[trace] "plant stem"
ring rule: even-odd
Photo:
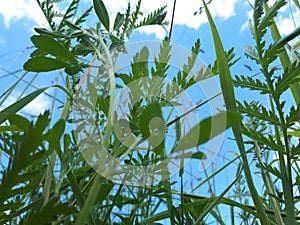
[[[213,38],[214,43],[214,47],[216,54],[219,74],[222,92],[223,94],[226,107],[227,110],[235,112],[237,111],[236,106],[236,100],[234,92],[232,79],[225,52],[219,35],[211,15],[208,9],[207,5],[204,0],[202,0],[209,23]],[[254,184],[249,165],[242,135],[240,125],[236,125],[232,127],[233,133],[237,143],[241,156],[243,162],[243,166],[246,179],[249,189],[255,205],[259,214],[259,219],[262,225],[266,225],[270,224],[268,217],[266,216],[264,207]]]
[[[284,223],[282,219],[278,205],[279,204],[275,196],[276,196],[273,185],[272,181],[268,172],[261,168],[261,171],[264,185],[265,185],[272,207],[274,211],[274,213],[276,220],[277,225],[284,225]],[[254,141],[255,149],[257,157],[259,164],[263,165],[260,148],[257,142],[258,141]]]

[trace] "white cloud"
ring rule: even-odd
[[[107,9],[110,15],[111,14],[115,14],[121,10],[121,11],[125,11],[125,10],[127,7],[128,1],[126,0],[103,0],[104,3],[107,8]],[[135,6],[136,1],[129,1],[134,3],[131,4],[131,8],[133,6]],[[93,2],[90,0],[91,4]]]
[[[300,26],[300,11],[298,10],[297,10],[293,12],[294,22],[293,20],[292,16],[289,9],[288,4],[284,5],[279,11],[278,16],[275,18],[278,29],[281,35],[286,35],[290,33]],[[253,10],[249,10],[248,12],[247,10],[247,20],[242,26],[240,30],[240,32],[244,31],[245,29],[246,27],[247,29],[249,19],[251,19],[253,15]],[[269,3],[270,6],[274,4],[275,2],[275,0],[269,1]],[[295,28],[294,20],[296,24],[296,26]],[[252,2],[253,4],[255,3],[253,2]]]
[[[0,9],[0,14],[3,14],[5,24],[8,28],[13,21],[25,18],[32,20],[40,26],[45,26],[46,21],[40,9],[35,0],[12,1],[8,0],[2,0],[2,5]],[[201,1],[197,0],[177,0],[175,14],[174,24],[185,25],[189,27],[197,29],[203,24],[207,22],[205,14],[198,15],[194,16],[194,12],[199,10],[198,9],[202,6]],[[226,19],[235,14],[235,7],[238,0],[213,0],[208,6],[213,17],[218,17],[224,19]],[[167,0],[143,0],[141,6],[141,10],[147,14],[162,6],[167,5],[166,11],[168,12],[166,20],[171,21],[173,5],[173,1]],[[128,0],[103,0],[107,8],[110,15],[116,15],[117,12],[124,11],[127,7]],[[158,28],[154,28],[154,26],[150,26],[140,30],[141,32],[150,33],[156,33],[158,37],[164,36],[164,30]],[[134,9],[137,2],[137,0],[130,0],[131,8]],[[84,0],[85,3],[91,4],[92,0]]]
[[[1,2],[0,13],[4,18],[4,22],[6,27],[10,27],[11,23],[14,21],[19,20],[24,18],[32,20],[37,24],[42,26],[46,24],[46,20],[37,3],[36,0],[26,0],[16,1],[6,0],[2,0]]]
[[[278,28],[282,35],[286,35],[290,33],[296,29],[296,28],[300,26],[300,12],[299,10],[294,13],[293,14],[296,25],[295,27],[294,22],[291,16],[289,14],[287,17],[279,16],[276,22],[277,22],[277,24]]]
[[[247,21],[245,21],[245,23],[241,26],[240,31],[240,33],[247,29],[249,26],[249,19],[252,18],[253,14],[253,10],[249,10],[248,12],[247,10]]]
[[[37,0],[26,0],[18,1],[2,0],[0,9],[0,13],[4,19],[5,26],[8,27],[15,21],[25,18],[33,21],[40,26],[46,26],[47,23],[45,18],[36,1]],[[203,10],[202,14],[194,16],[194,12],[198,10],[202,5],[200,0],[177,0],[175,13],[174,24],[184,25],[196,29],[208,21]],[[208,6],[213,18],[220,18],[225,20],[234,15],[237,7],[238,0],[212,0]],[[141,10],[146,14],[152,12],[159,7],[167,5],[166,11],[168,12],[166,20],[171,21],[173,6],[173,1],[167,0],[143,0],[141,6]],[[295,28],[291,17],[288,11],[288,3],[286,6],[282,7],[280,11],[281,15],[277,17],[278,28],[283,35],[290,33]],[[103,0],[107,8],[110,15],[114,18],[117,12],[122,11],[124,12],[127,7],[128,0]],[[165,37],[165,30],[160,27],[154,26],[149,26],[139,29],[140,32],[148,34],[155,33],[160,38]],[[252,17],[253,10],[247,11],[247,20],[241,28],[241,32],[246,29],[248,19]],[[300,12],[298,9],[294,14],[294,18],[297,23],[299,27],[300,16]],[[131,7],[132,11],[136,7],[137,0],[130,0]],[[84,0],[85,3],[92,4],[92,0]],[[270,0],[269,2],[270,6],[276,0]],[[1,38],[0,43],[1,45],[3,42]],[[253,0],[249,1],[254,4]]]
[[[187,4],[187,0],[177,0],[176,3],[174,22],[174,24],[184,25],[196,29],[208,21],[204,13],[195,16],[194,13],[202,6],[201,1],[197,0],[189,0]],[[238,0],[213,0],[208,6],[213,18],[218,17],[223,19],[227,19],[231,16],[235,15],[235,7]],[[143,0],[141,6],[141,10],[146,14],[152,12],[158,8],[167,5],[166,11],[168,12],[166,19],[171,22],[173,7],[173,1],[167,0]],[[127,5],[127,0],[104,0],[104,2],[107,7],[109,12],[113,14],[119,11],[126,9]],[[154,33],[160,38],[165,36],[165,31],[161,28],[150,26],[139,29],[139,31],[150,34],[150,33]],[[131,5],[131,8],[135,7],[137,0],[133,0],[135,1],[130,1]]]
[[[194,13],[202,6],[201,1],[197,0],[178,0],[176,2],[174,24],[184,25],[191,28],[198,29],[202,24],[207,23],[207,19],[204,13],[195,16]],[[213,18],[218,17],[225,20],[231,16],[235,15],[235,11],[236,3],[240,0],[212,0],[208,6]],[[141,10],[146,14],[152,12],[158,8],[167,5],[166,9],[167,13],[168,11],[166,19],[171,22],[173,7],[173,1],[167,0],[143,0],[141,6]],[[103,0],[110,14],[115,14],[119,11],[123,11],[126,9],[128,1],[124,0]],[[165,37],[165,31],[163,28],[156,26],[149,26],[138,29],[140,32],[148,34],[155,33],[158,38],[162,38]],[[135,7],[137,0],[131,0],[130,2],[132,10]]]
[[[164,28],[158,26],[154,26],[154,25],[152,26],[148,26],[139,28],[138,31],[142,33],[149,34],[153,34],[153,33],[160,39],[162,39],[166,36],[166,32]]]
[[[48,97],[44,96],[46,95],[41,94],[32,101],[27,105],[25,106],[23,110],[27,113],[32,115],[38,115],[46,110],[50,108],[51,104],[51,102]]]

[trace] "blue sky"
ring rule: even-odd
[[[26,60],[31,51],[31,47],[30,36],[34,34],[33,27],[47,27],[45,19],[35,0],[24,0],[16,1],[2,0],[2,5],[0,9],[0,25],[1,29],[0,36],[0,82],[7,85],[13,81],[2,78],[6,74],[22,68],[22,65]],[[245,44],[252,44],[251,37],[247,27],[248,21],[252,11],[247,1],[239,0],[213,0],[209,5],[210,12],[214,18],[222,38],[226,50],[235,46],[235,51],[238,57],[243,55],[243,48]],[[198,10],[201,5],[201,1],[197,0],[177,0],[172,41],[184,47],[190,48],[196,39],[200,38],[205,54],[202,54],[202,58],[205,63],[211,63],[214,58],[214,53],[210,33],[204,13],[195,16],[194,12]],[[133,34],[132,40],[138,40],[164,38],[165,30],[159,27],[152,26],[143,28]],[[161,0],[142,1],[142,10],[146,13],[150,12],[163,5],[167,5],[167,20],[170,21],[173,4],[173,1]],[[282,34],[286,34],[292,31],[294,27],[290,15],[288,5],[282,9],[282,15],[278,17],[278,25]],[[128,0],[104,0],[105,3],[111,16],[114,17],[117,12],[126,8]],[[241,71],[250,72],[242,66],[246,63],[252,66],[252,62],[243,58],[234,69]],[[300,21],[300,11],[294,13],[295,21]],[[89,5],[91,0],[82,0],[82,6]],[[92,23],[96,22],[96,15],[89,20]],[[57,5],[57,7],[64,10],[64,4]],[[136,1],[130,1],[133,6],[137,2]],[[1,85],[1,91],[5,85]]]
[[[0,36],[0,93],[1,93],[15,83],[24,72],[21,71],[12,75],[8,74],[22,69],[22,65],[29,57],[32,45],[29,38],[34,34],[34,27],[47,27],[45,19],[35,0],[10,1],[6,0],[2,0],[2,5],[0,9],[0,25],[1,29]],[[243,54],[243,49],[246,44],[252,45],[253,41],[247,26],[252,11],[248,2],[241,0],[214,0],[208,5],[214,19],[226,50],[234,46],[237,57],[243,57],[232,69],[233,74],[243,74],[247,75],[255,74],[258,70],[254,63],[248,59]],[[190,49],[196,39],[200,37],[202,49],[206,52],[199,55],[205,64],[213,63],[214,58],[214,51],[210,33],[205,14],[194,15],[201,5],[201,1],[189,0],[177,0],[172,38],[172,42],[186,48]],[[131,41],[150,40],[157,40],[165,36],[165,31],[161,27],[153,26],[149,26],[139,30],[133,34]],[[45,109],[51,107],[52,101],[46,95],[40,95],[35,101],[26,106],[23,112],[36,115]],[[159,7],[167,4],[167,20],[170,21],[173,4],[173,1],[149,0],[143,0],[141,9],[147,14]],[[48,86],[56,82],[57,73],[51,73],[41,74],[36,77],[34,73],[29,73],[24,80],[27,81],[34,79],[33,84],[37,87]],[[282,10],[277,22],[282,35],[290,33],[294,28],[290,15],[288,4]],[[124,11],[127,5],[128,0],[104,0],[110,14],[113,18],[119,10]],[[10,104],[20,97],[27,85],[23,80],[6,101],[0,107],[4,107]],[[96,15],[91,15],[88,26],[98,21]],[[82,0],[81,4],[84,9],[92,3],[88,0]],[[248,95],[243,95],[244,100],[254,100],[256,96]],[[294,12],[295,21],[300,21],[300,11]],[[60,4],[57,7],[63,10],[67,2]],[[243,64],[250,65],[254,71],[249,71]],[[26,94],[34,90],[34,87],[27,87]],[[130,1],[132,7],[137,1]],[[56,91],[52,89],[48,92],[52,94]]]
[[[16,77],[7,74],[20,70],[32,51],[31,46],[30,37],[34,34],[33,27],[46,27],[45,20],[35,0],[20,0],[16,1],[2,0],[0,12],[0,95],[16,81],[24,72],[19,72],[15,73]],[[213,0],[209,7],[222,39],[225,49],[234,47],[237,57],[243,57],[232,69],[233,74],[255,74],[258,70],[257,66],[243,55],[243,49],[246,43],[252,45],[253,41],[247,26],[249,18],[251,15],[251,8],[246,0]],[[202,48],[205,53],[201,53],[201,59],[208,64],[213,62],[214,58],[214,51],[210,33],[205,14],[195,16],[194,12],[198,10],[201,5],[201,1],[189,0],[177,0],[173,32],[171,41],[184,47],[190,49],[196,39],[200,37]],[[166,32],[161,28],[152,26],[141,29],[133,34],[131,41],[149,40],[163,38]],[[295,28],[290,16],[288,5],[281,10],[281,14],[277,20],[279,28],[282,34],[287,34]],[[25,113],[30,113],[37,114],[47,108],[51,107],[52,101],[43,94],[36,101],[27,106],[24,110]],[[26,81],[34,80],[33,84],[39,87],[52,85],[55,82],[57,74],[48,73],[46,74],[41,74],[35,78],[35,74],[28,74],[25,78]],[[146,13],[150,12],[159,7],[168,3],[167,12],[168,10],[167,18],[170,22],[173,1],[149,0],[142,1],[142,10]],[[125,10],[128,0],[104,0],[105,3],[111,16],[114,17],[118,11]],[[4,104],[0,105],[0,109],[14,102],[26,87],[26,82],[21,82],[17,87],[16,91],[8,98]],[[223,148],[228,152],[235,149],[231,141],[226,140],[223,144]],[[300,21],[300,11],[294,13],[295,21]],[[255,99],[255,96],[243,95],[244,99],[251,100]],[[91,1],[87,0],[82,0],[82,6],[89,5]],[[250,72],[243,64],[249,65],[254,69]],[[91,17],[90,23],[96,22],[96,15]],[[25,93],[33,91],[35,87],[30,87]],[[48,92],[52,94],[56,91],[52,89]],[[129,1],[134,5],[135,1]],[[229,177],[235,176],[235,174],[231,174]]]
[[[16,1],[2,0],[2,5],[0,9],[0,25],[1,29],[0,36],[0,83],[5,84],[1,86],[0,90],[5,89],[6,85],[12,84],[11,76],[7,77],[6,73],[22,69],[22,65],[26,60],[31,51],[31,47],[30,36],[34,34],[33,27],[47,27],[45,19],[35,0],[26,0]],[[235,52],[238,57],[243,55],[243,49],[244,45],[253,43],[247,27],[248,21],[251,14],[251,8],[247,1],[237,0],[213,0],[209,5],[210,12],[214,18],[222,38],[226,50],[235,46]],[[201,56],[202,60],[207,64],[212,62],[214,58],[214,52],[210,33],[204,13],[195,16],[194,12],[198,10],[201,5],[201,1],[189,0],[177,0],[174,23],[175,25],[173,30],[172,41],[173,42],[187,48],[191,47],[196,39],[200,38],[204,52]],[[164,38],[165,34],[164,29],[156,26],[151,26],[142,28],[132,36],[132,41],[137,40]],[[142,1],[142,9],[146,14],[163,5],[167,5],[167,20],[170,21],[173,4],[173,1],[161,0]],[[288,5],[282,9],[282,15],[278,17],[278,25],[282,34],[286,34],[292,31],[294,27],[289,12]],[[128,0],[104,0],[111,17],[114,17],[118,11],[125,10]],[[234,69],[237,71],[250,72],[242,65],[246,64],[253,65],[251,61],[243,57]],[[295,21],[300,21],[300,11],[294,13]],[[82,0],[82,6],[91,4],[91,0]],[[91,16],[90,23],[96,22],[96,16]],[[66,4],[59,4],[57,7],[63,10]],[[44,99],[43,104],[38,104],[43,108],[46,104],[46,99]],[[133,6],[137,2],[136,1],[130,1]],[[35,84],[40,84],[38,77]],[[27,108],[30,112],[30,107]],[[4,80],[3,76],[6,76]]]

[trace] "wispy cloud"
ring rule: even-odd
[[[295,28],[300,26],[300,11],[298,10],[294,10],[291,15],[291,13],[287,3],[286,5],[282,7],[279,11],[279,14],[276,19],[276,23],[278,28],[281,35],[286,35],[292,32]],[[240,30],[240,32],[242,32],[247,28],[249,19],[251,19],[253,15],[253,10],[249,10],[248,12],[247,10],[247,20],[243,25]],[[274,0],[272,0],[268,2],[271,7],[276,1]],[[250,1],[253,6],[254,2],[252,1]],[[294,8],[296,7],[291,7]]]
[[[281,34],[286,35],[290,33],[295,29],[300,26],[300,12],[298,9],[297,11],[293,13],[294,21],[290,14],[286,16],[279,16],[276,22],[277,22],[277,24],[278,28],[281,33]]]
[[[174,20],[174,24],[184,25],[191,28],[198,29],[202,24],[207,23],[207,19],[204,13],[195,15],[193,14],[202,6],[201,1],[197,0],[188,0],[188,4],[186,0],[177,0],[176,3],[175,13]],[[226,20],[231,16],[235,15],[236,5],[239,0],[212,0],[209,6],[210,11],[214,19],[217,17]],[[152,12],[158,8],[166,5],[166,11],[168,12],[166,18],[169,22],[171,21],[173,8],[173,1],[167,0],[152,0],[150,1],[146,0],[142,1],[141,10],[146,13]],[[128,1],[124,0],[119,0],[117,4],[114,4],[117,0],[104,0],[104,2],[108,8],[110,13],[114,13],[120,10],[125,10]],[[165,31],[161,27],[153,26],[148,26],[138,30],[146,34],[155,33],[159,37],[165,36]],[[134,6],[136,4],[137,0],[129,2]]]
[[[36,1],[37,0],[26,0],[20,1],[2,0],[0,9],[0,13],[4,19],[5,26],[10,27],[13,22],[22,19],[28,19],[34,22],[39,26],[46,26],[47,22]],[[197,0],[185,0],[177,0],[175,13],[174,24],[184,25],[188,27],[197,29],[202,25],[207,22],[206,16],[202,13],[195,16],[194,14],[202,5],[201,1]],[[225,20],[236,14],[238,0],[212,0],[210,4],[208,5],[213,18],[220,18]],[[276,21],[281,34],[285,35],[291,32],[295,27],[294,20],[297,26],[300,26],[300,10],[293,11],[294,21],[289,11],[288,4],[280,9],[280,16],[278,16]],[[173,1],[169,0],[142,0],[141,10],[146,13],[152,12],[159,7],[167,5],[167,20],[171,21],[173,6]],[[108,10],[109,14],[113,16],[120,11],[124,11],[127,7],[128,0],[103,0]],[[145,27],[138,31],[149,34],[154,33],[159,37],[164,37],[165,31],[161,27],[153,26]],[[244,24],[239,31],[243,32],[247,26],[248,20],[252,17],[253,11],[251,10],[247,11],[247,18]],[[130,0],[131,7],[134,8],[138,0]],[[83,0],[84,3],[92,4],[92,0]],[[269,0],[270,5],[274,4],[276,0]],[[255,0],[248,1],[253,5]],[[3,40],[0,38],[0,44],[3,44]],[[67,5],[64,0],[64,5]]]
[[[6,27],[10,27],[11,23],[13,22],[24,18],[25,19],[33,20],[36,24],[40,25],[44,25],[46,24],[46,20],[37,3],[36,0],[24,0],[20,1],[2,0],[1,2],[0,13],[3,16],[5,25]]]
[[[37,115],[44,112],[46,110],[50,108],[51,104],[51,102],[47,96],[41,94],[27,105],[25,106],[23,110],[27,113],[35,115]]]
[[[0,10],[0,14],[2,14],[4,18],[5,26],[9,27],[12,22],[25,18],[33,21],[40,26],[45,26],[46,22],[42,13],[35,0],[12,1],[10,0],[2,0],[2,4]],[[185,25],[185,26],[197,29],[203,24],[207,22],[206,17],[204,14],[194,16],[194,13],[202,6],[201,1],[197,0],[177,0],[174,24]],[[235,14],[237,0],[212,0],[209,6],[212,16],[226,19]],[[159,7],[167,5],[167,20],[171,20],[173,5],[173,1],[167,0],[142,0],[141,10],[146,13],[152,12]],[[103,0],[108,9],[110,15],[115,15],[119,11],[124,11],[127,6],[128,0]],[[163,29],[154,26],[150,26],[139,31],[149,33],[156,33],[159,37],[164,33]],[[135,7],[137,0],[130,0],[131,8]],[[84,2],[91,4],[92,0],[84,0]]]

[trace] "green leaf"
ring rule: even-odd
[[[279,53],[279,56],[282,67],[284,70],[291,67],[291,63],[290,57],[286,49],[283,49],[283,51]],[[300,99],[300,91],[299,93],[300,88],[300,84],[298,83],[294,83],[290,85],[290,86],[292,94],[297,105],[299,103]],[[282,39],[277,26],[276,25],[275,20],[274,22],[270,27],[273,41],[275,41],[278,43],[277,41]],[[265,4],[265,7],[267,11],[269,10],[267,4]],[[289,46],[288,44],[287,47]],[[293,54],[292,55],[293,57]]]
[[[114,36],[116,35],[110,34],[111,42],[112,42],[109,48],[109,50],[117,50],[119,52],[124,52],[125,54],[125,50],[124,41],[123,41],[118,37]]]
[[[255,90],[260,91],[260,94],[266,94],[270,93],[270,91],[267,85],[267,84],[262,83],[259,79],[253,79],[252,77],[248,76],[235,76],[235,80],[233,80],[234,85],[243,88],[247,88],[251,90]]]
[[[160,25],[163,23],[163,22],[167,14],[167,12],[163,12],[163,13],[159,15],[148,24],[151,25],[157,25],[155,24]]]
[[[66,26],[67,26],[73,30],[75,31],[76,30],[80,31],[78,32],[81,33],[81,31],[82,31],[80,27],[74,24],[73,23],[68,21],[69,20],[65,20],[64,22]],[[74,33],[71,35],[74,36]],[[76,34],[78,34],[77,32]]]
[[[259,57],[255,49],[249,45],[245,45],[244,50],[244,54],[248,57],[253,60],[257,63],[259,63]]]
[[[292,106],[291,105],[290,110],[287,116],[286,117],[286,123],[288,126],[292,126],[296,121],[296,123],[299,122],[300,118],[300,103],[295,107],[296,106]]]
[[[202,152],[196,152],[192,154],[191,158],[196,159],[200,159],[201,160],[206,158],[205,154]]]
[[[126,74],[121,73],[119,74],[115,74],[116,77],[121,79],[124,83],[126,85],[127,85],[134,81],[134,79],[130,76]]]
[[[98,199],[102,197],[106,198],[108,192],[105,191],[109,188],[108,185],[103,185],[103,178],[99,176],[96,176],[94,179],[90,189],[83,204],[84,204],[79,213],[77,216],[75,225],[80,225],[85,224],[90,214],[90,211],[93,206],[96,202],[102,202]],[[96,196],[100,196],[98,198],[94,197]],[[110,186],[113,187],[113,185]]]
[[[129,218],[127,218],[117,213],[115,213],[113,214],[120,218],[120,220],[121,220],[123,225],[132,225],[132,220]]]
[[[87,18],[90,14],[90,13],[93,9],[92,5],[90,8],[89,8],[84,12],[83,13],[81,16],[79,16],[75,23],[75,25],[79,25],[85,22]]]
[[[134,55],[133,59],[133,63],[131,63],[132,72],[134,80],[138,79],[142,77],[148,77],[149,73],[148,65],[149,59],[149,51],[147,47],[143,47],[140,52],[138,52]]]
[[[296,51],[300,49],[300,40],[297,40],[299,41],[295,41],[297,42],[293,44],[291,48],[292,54],[292,61],[296,60],[300,61],[300,57],[298,52]]]
[[[131,14],[130,12],[130,21],[129,28],[131,31],[134,29],[134,25],[135,26],[139,16],[140,15],[142,14],[140,10],[141,6],[141,0],[138,0],[136,4],[135,9]],[[129,3],[128,6],[129,8],[126,9],[128,10],[130,7]],[[127,13],[128,11],[126,11],[126,15]]]
[[[276,142],[274,141],[272,135],[271,137],[269,134],[267,138],[265,134],[262,134],[253,129],[247,127],[246,129],[245,127],[242,129],[244,134],[253,140],[255,140],[262,144],[266,145],[267,146],[272,150],[278,151],[284,154],[285,154],[285,149],[282,143],[280,142]]]
[[[121,27],[123,24],[125,20],[125,18],[124,14],[122,14],[118,12],[114,22],[114,25],[113,30],[118,31]]]
[[[41,35],[42,35],[46,36],[45,35],[55,38],[65,38],[68,37],[63,34],[57,31],[48,31],[47,29],[43,28],[34,28],[35,31]]]
[[[145,138],[146,138],[150,137],[151,133],[150,129],[149,128],[150,122],[153,118],[157,117],[162,118],[162,111],[160,106],[158,102],[156,101],[152,103],[151,103],[147,106],[143,112],[140,117],[140,129]]]
[[[247,103],[245,100],[242,104],[238,102],[238,109],[240,113],[245,113],[248,117],[257,119],[268,122],[269,124],[276,125],[281,125],[280,120],[274,112],[270,110],[267,110],[264,106],[256,104],[253,102]]]
[[[47,57],[41,56],[37,56],[28,60],[23,66],[25,70],[33,72],[46,72],[64,68],[70,66],[70,64],[64,61]]]
[[[273,44],[266,50],[265,56],[267,59],[272,58],[273,55],[273,59],[276,54],[280,53],[285,50],[284,47],[288,42],[294,39],[298,36],[299,36],[300,32],[300,27],[299,27],[291,33],[282,38],[278,40]],[[270,59],[268,63],[270,64],[271,61]]]
[[[164,25],[164,23],[163,22],[166,16],[166,14],[165,10],[166,6],[162,6],[164,7],[159,8],[151,13],[148,14],[146,18],[145,16],[144,19],[138,24],[133,27],[134,28],[136,28],[148,25]]]
[[[13,125],[8,125],[10,126],[0,126],[0,132],[10,132],[8,131],[13,132],[22,132],[23,130],[23,129],[17,126]]]
[[[290,67],[285,69],[283,74],[282,76],[278,78],[277,82],[275,84],[276,90],[281,93],[282,93],[288,89],[292,84],[297,84],[300,80],[300,63],[297,63],[297,61],[293,62]]]
[[[76,65],[74,66],[72,66],[66,67],[64,71],[69,75],[74,75],[79,73],[83,69],[82,66]]]
[[[62,215],[75,214],[77,211],[75,207],[68,204],[69,203],[64,203],[60,202],[58,198],[56,197],[48,201],[48,202],[45,206],[41,208],[36,212],[31,212],[30,218],[27,224],[49,224],[49,223],[57,221],[58,217]]]
[[[297,131],[289,131],[287,132],[288,134],[289,135],[300,138],[300,130],[295,130]]]
[[[163,154],[164,141],[164,137],[166,132],[166,126],[164,121],[163,118],[162,110],[160,105],[156,100],[148,105],[142,113],[139,119],[140,129],[141,133],[142,133],[144,138],[147,138],[154,151],[158,154]]]
[[[109,18],[107,10],[102,0],[93,0],[93,3],[95,11],[100,21],[106,29],[108,32],[109,30]]]
[[[58,30],[62,31],[65,24],[63,23],[66,21],[70,19],[75,16],[76,12],[78,9],[79,4],[80,0],[72,0],[72,1],[67,9],[64,13],[60,23],[57,29]]]
[[[70,144],[71,144],[71,139],[70,135],[66,134],[64,134],[63,140],[63,144],[64,148],[63,146],[64,152],[68,152]]]
[[[51,154],[57,148],[60,146],[60,140],[64,132],[65,128],[65,121],[61,119],[61,120],[58,121],[49,132],[48,140],[49,144],[49,154]]]
[[[10,198],[19,196],[29,191],[34,190],[40,185],[35,181],[40,180],[36,176],[42,173],[38,170],[38,166],[40,163],[40,159],[45,158],[45,151],[39,147],[43,147],[44,136],[44,132],[48,125],[50,121],[49,116],[49,111],[46,111],[44,114],[39,116],[35,124],[32,123],[28,124],[28,121],[19,119],[15,117],[17,123],[24,124],[21,126],[27,127],[24,133],[20,134],[16,133],[10,136],[8,147],[11,153],[10,164],[4,171],[2,178],[1,176],[0,191],[0,212],[6,207],[6,203]],[[1,224],[5,223],[0,222]],[[1,216],[0,219],[1,222]]]
[[[17,126],[18,127],[25,131],[28,129],[31,124],[29,120],[28,121],[25,117],[15,114],[8,116],[8,119],[11,125]]]
[[[160,212],[150,216],[146,218],[139,222],[141,224],[152,224],[156,221],[163,220],[163,219],[167,219],[169,215],[169,213],[167,209],[166,211]]]
[[[224,131],[231,126],[235,125],[239,123],[240,123],[242,118],[240,114],[236,112],[228,112],[222,111],[222,112],[214,116],[209,117],[203,120],[197,125],[190,130],[180,141],[175,151],[179,151],[195,147],[204,143]]]
[[[31,37],[31,40],[37,48],[41,50],[58,58],[61,58],[67,60],[71,62],[77,62],[73,54],[60,43],[53,38],[50,37],[45,35],[35,35]]]
[[[48,88],[49,87],[45,87],[37,90],[26,96],[9,106],[0,112],[0,124],[2,124],[8,117],[10,115],[16,114],[17,112],[29,103],[34,99]]]
[[[282,179],[282,175],[280,171],[278,170],[279,169],[266,163],[260,164],[258,162],[257,167],[269,172],[275,176],[281,179]]]
[[[282,1],[276,1],[274,5],[269,9],[261,20],[257,28],[257,30],[263,30],[267,27],[271,25],[273,21],[273,17],[274,19],[278,13],[279,9],[285,5],[286,3],[286,1],[284,0],[280,0]],[[264,2],[264,0],[263,0],[258,4],[263,4]]]
[[[225,103],[227,111],[236,111],[236,102],[231,75],[223,45],[219,34],[215,24],[207,6],[204,0],[202,0],[204,7],[209,23],[213,39],[215,52],[217,59],[217,64],[220,77],[220,82]],[[244,171],[249,190],[252,196],[253,201],[256,207],[259,214],[260,223],[264,224],[269,225],[270,223],[265,213],[265,210],[262,204],[262,202],[254,185],[245,149],[241,131],[240,126],[233,126],[232,129],[240,152],[244,166]],[[254,25],[256,26],[260,20],[260,16],[262,15],[262,7],[261,3],[257,0],[255,5],[254,16]]]

